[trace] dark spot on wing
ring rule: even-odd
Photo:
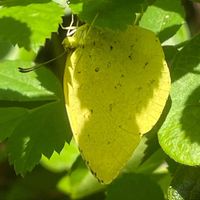
[[[95,70],[95,72],[99,72],[99,67],[96,67]]]
[[[116,89],[120,87],[122,87],[122,84],[120,83],[116,83],[118,84],[113,87]]]
[[[128,57],[131,61],[132,59],[132,55],[131,53]]]
[[[78,146],[80,153],[82,153],[83,152],[81,148]]]
[[[131,51],[135,45],[133,43],[130,47]]]
[[[82,72],[80,71],[76,72],[79,74]]]
[[[102,180],[97,178],[100,183],[103,184],[105,182]]]
[[[149,63],[147,62],[146,61],[143,67],[145,69]]]
[[[97,45],[96,44],[95,40],[94,42],[93,40],[93,46]]]
[[[95,172],[90,168],[91,173],[96,177],[97,173],[96,175],[96,172]]]
[[[117,86],[120,87],[123,85],[121,83],[117,83]]]
[[[124,74],[121,74],[121,78],[125,77],[124,76]]]
[[[153,79],[149,81],[149,85],[150,83],[151,85],[155,83],[155,80]]]
[[[112,44],[110,47],[110,50],[114,49],[113,48]]]

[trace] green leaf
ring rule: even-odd
[[[35,165],[39,163],[42,153],[49,158],[52,154],[54,150],[60,152],[62,149],[67,138],[67,134],[69,133],[69,128],[67,125],[67,119],[64,104],[65,103],[58,101],[55,102],[49,103],[33,109],[29,111],[29,115],[20,122],[17,126],[8,141],[8,145],[9,159],[12,164],[14,164],[14,167],[17,174],[24,174],[28,171],[31,171]]]
[[[173,0],[175,1],[167,0],[156,0],[153,5],[149,6],[143,16],[139,24],[140,26],[148,29],[153,31],[154,32],[158,35],[161,42],[162,42],[174,35],[185,21],[184,18],[184,10],[181,4],[181,0]]]
[[[36,199],[40,200],[45,199],[50,199],[49,196],[55,196],[59,193],[58,192],[56,188],[56,184],[59,180],[61,178],[62,174],[58,174],[52,173],[42,168],[38,168],[23,178],[16,178],[12,179],[12,184],[9,184],[8,188],[3,190],[6,192],[6,197],[4,198],[3,199],[1,195],[2,200],[31,200]]]
[[[172,106],[170,112],[167,117],[163,125],[158,133],[159,141],[164,151],[172,158],[176,161],[188,165],[200,165],[200,139],[199,134],[200,126],[199,122],[200,110],[200,49],[200,35],[198,35],[185,45],[185,46],[177,55],[173,63],[172,67],[173,69],[171,74],[173,82],[171,92]]]
[[[167,46],[163,46],[163,50],[165,55],[165,59],[167,62],[170,67],[175,57],[178,52],[178,50],[175,46],[171,45]]]
[[[174,176],[172,181],[168,190],[168,199],[171,200],[195,200],[199,199],[200,195],[200,172],[199,168],[193,167],[181,167],[176,173]]]
[[[162,45],[174,46],[176,45],[177,49],[179,46],[179,48],[183,46],[184,42],[185,42],[191,39],[191,35],[187,24],[183,24],[179,29],[174,35],[164,42],[163,41]]]
[[[152,137],[151,139],[145,136],[144,135],[140,143],[134,152],[131,158],[127,164],[123,171],[125,172],[144,173],[151,173],[158,167],[162,164],[166,154],[163,153],[159,147],[155,138],[153,139]],[[151,143],[154,142],[155,142],[155,144]]]
[[[133,0],[128,0],[125,2],[122,0],[101,0],[97,1],[85,0],[71,0],[69,5],[72,10],[73,13],[79,15],[80,19],[90,24],[93,23],[98,26],[111,28],[112,29],[125,29],[128,24],[133,24],[135,17],[135,13],[137,12],[141,12],[142,10],[142,5],[144,4],[145,0],[139,0],[131,1]]]
[[[3,40],[4,39],[0,39],[0,60],[4,58],[8,53],[10,50],[12,45],[8,42]]]
[[[11,136],[16,127],[21,120],[27,117],[31,111],[30,110],[42,105],[48,102],[53,101],[59,101],[63,98],[63,94],[61,86],[58,80],[52,72],[48,70],[43,67],[42,69],[28,73],[22,73],[18,71],[18,66],[30,66],[31,64],[30,62],[16,61],[4,61],[0,63],[0,140],[3,140],[8,137]],[[63,110],[65,110],[64,104],[62,101]],[[12,126],[9,125],[12,124]]]
[[[65,170],[69,170],[72,166],[79,154],[79,151],[76,144],[75,143],[73,139],[70,144],[65,143],[65,145],[59,155],[57,152],[54,152],[49,160],[45,155],[44,157],[43,155],[40,163],[47,169],[54,172],[61,172]]]
[[[52,0],[1,0],[0,3],[0,5],[5,7],[20,6],[26,6],[30,4],[38,4],[50,2]]]
[[[121,177],[108,186],[107,195],[107,196],[106,200],[120,200],[124,199],[129,200],[135,199],[139,200],[154,199],[164,200],[164,197],[160,187],[153,181],[147,176],[140,174],[123,174],[125,175]]]
[[[0,108],[0,141],[1,141],[10,136],[13,132],[16,127],[21,121],[28,113],[28,110],[24,108],[10,107],[6,108]]]
[[[73,170],[71,174],[66,176],[62,178],[58,184],[58,188],[63,192],[71,196],[72,199],[79,199],[102,190],[105,186],[99,183],[97,180],[86,167],[84,163],[80,158],[77,162],[77,166],[76,169]]]
[[[68,140],[70,131],[64,103],[62,88],[59,81],[51,71],[44,68],[44,67],[36,71],[23,74],[18,71],[19,66],[30,65],[30,62],[14,61],[5,61],[0,64],[0,97],[1,101],[0,114],[1,118],[0,119],[1,126],[0,131],[0,138],[4,139],[8,136],[10,162],[14,165],[17,173],[23,174],[32,169],[39,161],[42,154],[50,157],[54,150],[60,152],[66,140]]]
[[[0,8],[0,38],[6,40],[10,41],[13,45],[17,44],[21,47],[25,47],[27,49],[33,48],[36,52],[40,46],[44,45],[45,39],[50,38],[52,32],[57,32],[58,26],[62,21],[61,17],[64,13],[64,9],[54,2],[37,0],[36,2],[30,0],[26,1],[18,1],[8,0],[1,3],[12,7],[4,7]]]
[[[21,101],[19,102],[26,101],[46,101],[55,100],[59,98],[59,94],[62,91],[58,91],[59,86],[56,78],[48,69],[47,71],[44,67],[42,68],[44,69],[35,71],[28,73],[23,73],[19,72],[18,67],[29,67],[31,66],[31,62],[18,61],[17,60],[13,61],[6,61],[0,62],[0,100],[9,101]]]

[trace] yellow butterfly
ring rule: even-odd
[[[133,153],[140,141],[142,135],[152,129],[152,128],[158,120],[162,112],[169,94],[170,88],[170,75],[159,40],[151,31],[135,26],[129,26],[127,30],[123,31],[116,31],[93,27],[86,24],[80,27],[72,37],[67,37],[64,42],[66,48],[76,49],[68,56],[64,76],[64,91],[67,111],[74,137],[82,155],[93,174],[97,177],[100,182],[107,184],[117,177],[119,173]]]

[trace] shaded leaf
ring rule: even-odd
[[[200,108],[200,47],[200,35],[197,35],[178,53],[172,65],[172,81],[174,81],[171,92],[172,104],[171,110],[166,119],[163,125],[158,133],[160,143],[165,152],[172,158],[176,161],[184,164],[191,165],[200,165],[200,139],[199,134],[200,126],[199,122]]]
[[[163,46],[164,54],[165,54],[165,58],[168,64],[168,66],[172,67],[171,66],[171,65],[175,57],[178,52],[178,50],[175,46],[171,45],[172,46]]]
[[[153,181],[147,176],[139,174],[125,174],[125,175],[115,181],[108,187],[106,200],[121,200],[125,198],[127,200],[137,199],[138,200],[155,199],[164,200],[164,197],[160,187]],[[142,188],[142,193],[141,191]]]
[[[171,200],[195,200],[199,199],[200,195],[200,169],[195,167],[180,167],[175,174],[168,190],[168,199]]]
[[[42,153],[49,158],[55,149],[59,153],[60,152],[66,140],[70,139],[70,130],[64,104],[62,88],[58,79],[54,76],[52,72],[44,68],[38,70],[33,72],[23,74],[18,71],[18,66],[30,65],[30,62],[14,61],[5,61],[0,64],[0,90],[1,104],[0,113],[2,117],[0,119],[1,127],[0,138],[4,139],[8,137],[9,148],[8,149],[10,162],[15,165],[16,173],[24,174],[28,171],[32,170],[35,165],[39,162]],[[13,126],[9,126],[11,122]]]
[[[137,12],[141,12],[144,5],[145,0],[134,0],[136,1],[129,0],[125,2],[122,0],[105,0],[107,1],[101,0],[97,1],[85,0],[71,0],[70,7],[71,8],[73,13],[78,14],[79,17],[84,21],[90,24],[93,23],[98,26],[111,28],[112,29],[122,29],[126,28],[128,24],[133,24],[135,17],[135,13]]]
[[[31,62],[18,61],[17,60],[13,61],[6,61],[0,62],[0,100],[15,101],[35,101],[50,100],[54,100],[59,98],[59,94],[62,91],[58,91],[59,87],[58,82],[56,78],[49,70],[45,70],[45,68],[36,72],[24,73],[19,72],[18,67],[25,67],[25,66],[29,67],[31,66]]]
[[[26,108],[9,107],[7,108],[0,108],[0,142],[11,135],[18,124],[28,113],[28,110],[24,109]]]
[[[5,7],[18,6],[26,6],[30,4],[40,4],[49,2],[52,0],[1,0],[0,2],[0,6],[1,5]]]
[[[0,38],[6,39],[10,41],[14,45],[17,43],[20,47],[24,47],[27,49],[33,48],[36,52],[40,46],[44,44],[46,38],[50,38],[52,32],[56,32],[58,28],[59,23],[61,23],[62,19],[61,17],[64,13],[64,9],[57,4],[53,2],[46,1],[42,2],[39,0],[33,4],[31,0],[26,1],[18,1],[9,0],[1,2],[1,3],[6,5],[10,5],[14,4],[16,6],[8,7],[2,7],[0,14],[0,28],[1,26],[0,34]]]
[[[4,58],[6,56],[10,50],[12,46],[10,43],[2,39],[0,39],[0,60]]]
[[[18,44],[20,48],[21,47],[25,47],[26,49],[30,49],[30,43],[31,31],[27,24],[15,19],[11,17],[2,17],[4,18],[0,18],[0,27],[1,25],[0,33],[0,37],[3,41],[4,40],[11,42],[14,45]],[[8,26],[8,23],[10,25]],[[14,30],[16,31],[13,31]]]
[[[156,0],[153,5],[149,6],[143,16],[140,22],[140,26],[148,29],[153,31],[154,32],[158,35],[161,42],[162,42],[174,35],[178,30],[184,22],[184,10],[182,6],[180,1],[178,0],[170,1],[172,0]]]
[[[8,193],[7,194],[5,198],[2,199],[7,200],[26,200],[41,199],[45,199],[49,197],[56,196],[58,195],[58,192],[56,188],[56,184],[59,180],[61,178],[62,174],[57,174],[51,173],[44,169],[38,167],[34,171],[23,178],[19,178],[15,179],[14,180],[9,186],[7,190],[4,190]]]
[[[30,114],[18,124],[11,137],[9,138],[8,143],[9,158],[11,163],[14,164],[15,170],[17,174],[24,174],[28,171],[31,171],[35,165],[39,162],[42,154],[48,157],[50,157],[55,149],[55,151],[60,152],[62,149],[66,140],[67,140],[67,135],[69,132],[67,125],[67,120],[63,102],[56,101],[58,102],[52,102],[36,108],[29,111]]]
[[[176,48],[180,48],[184,46],[186,42],[190,40],[191,39],[191,35],[187,24],[185,22],[174,35],[164,42],[163,41],[162,45],[170,46],[174,46]]]

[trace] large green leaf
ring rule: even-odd
[[[70,131],[64,103],[62,87],[59,81],[51,71],[44,68],[28,73],[21,73],[17,70],[19,66],[30,66],[30,62],[14,61],[5,61],[0,64],[0,126],[0,139],[2,140],[8,137],[8,142],[9,146],[8,150],[10,161],[14,166],[17,173],[23,174],[27,171],[30,171],[39,161],[42,154],[50,157],[54,150],[60,152],[66,140],[68,140],[70,136]]]
[[[0,2],[0,6],[1,5],[5,7],[20,6],[26,6],[30,4],[38,4],[47,3],[51,1],[52,0],[1,0]]]
[[[197,35],[178,53],[172,65],[173,68],[172,73],[172,80],[173,82],[171,92],[172,106],[170,112],[167,117],[163,125],[158,133],[160,143],[165,152],[172,158],[176,161],[184,164],[191,165],[200,165],[200,139],[199,134],[200,126],[199,122],[200,110],[200,48],[200,35]]]
[[[52,32],[56,32],[58,28],[59,23],[61,23],[62,19],[61,17],[64,13],[64,9],[57,4],[48,0],[43,1],[39,0],[35,1],[31,0],[25,1],[16,0],[18,1],[10,0],[6,0],[0,3],[6,6],[12,6],[10,7],[4,7],[0,8],[0,38],[10,41],[13,45],[17,44],[21,47],[25,47],[27,49],[31,49],[38,50],[39,47],[44,44],[46,38],[50,38]]]
[[[4,58],[6,56],[10,50],[12,46],[8,41],[4,41],[3,39],[0,39],[0,60]]]
[[[153,5],[149,6],[143,16],[139,24],[143,27],[151,30],[157,34],[162,42],[174,35],[178,30],[184,22],[184,10],[181,4],[181,0],[172,0],[174,1],[168,0],[156,0]]]
[[[87,0],[71,0],[70,3],[70,9],[71,7],[73,13],[78,14],[79,17],[84,21],[88,23],[93,23],[98,26],[111,28],[114,29],[121,29],[125,28],[129,24],[133,24],[135,17],[135,13],[137,12],[141,12],[142,10],[142,5],[144,4],[145,0],[128,0],[125,2],[122,0],[101,0],[97,1]]]
[[[138,200],[155,199],[164,200],[164,197],[160,187],[153,181],[147,176],[140,174],[125,174],[125,175],[121,177],[115,181],[108,187],[107,196],[106,200],[120,200],[124,199],[129,200],[137,199]]]
[[[57,198],[58,192],[56,188],[56,184],[59,180],[61,178],[62,174],[58,174],[52,173],[42,168],[38,168],[31,173],[22,178],[18,177],[18,178],[15,177],[12,179],[9,178],[9,175],[4,174],[7,177],[8,181],[12,180],[12,184],[8,184],[8,188],[7,186],[5,190],[2,186],[0,191],[4,190],[2,191],[6,192],[5,199],[1,192],[1,200],[40,200],[53,199],[48,197],[56,196]],[[63,199],[65,199],[64,195],[63,195]],[[62,196],[62,195],[59,195],[59,197]]]
[[[15,129],[8,141],[8,148],[10,163],[14,164],[15,170],[17,174],[24,174],[28,171],[31,171],[35,165],[39,162],[42,154],[48,157],[50,157],[55,149],[55,151],[60,152],[62,149],[66,140],[67,140],[67,135],[69,135],[69,130],[67,125],[67,121],[65,109],[63,103],[59,101],[56,101],[51,103],[45,104],[39,107],[29,110],[29,115],[25,118],[22,119],[21,123],[18,124]]]
[[[200,169],[195,167],[180,167],[175,174],[168,190],[168,199],[171,200],[195,200],[199,199],[200,195]]]
[[[11,107],[1,108],[0,106],[0,141],[4,140],[5,138],[10,136],[13,132],[18,123],[20,123],[23,118],[28,115],[28,110],[24,108],[15,107]]]
[[[62,96],[63,94],[61,86],[57,78],[48,70],[44,68],[35,72],[26,73],[24,74],[19,72],[18,69],[19,66],[30,66],[31,62],[15,61],[2,61],[0,64],[0,141],[11,135],[15,129],[17,124],[25,117],[30,114],[30,110],[51,101],[59,101],[63,98]],[[64,104],[63,102],[63,110],[64,108]],[[12,126],[9,125],[12,124]]]
[[[43,69],[36,72],[33,71],[29,73],[23,73],[19,72],[18,67],[30,67],[31,63],[31,62],[18,61],[14,60],[16,61],[4,61],[0,62],[0,100],[9,101],[20,101],[18,102],[27,101],[34,101],[55,100],[59,98],[59,97],[58,93],[62,92],[57,90],[59,89],[58,82],[55,76],[48,70]]]

